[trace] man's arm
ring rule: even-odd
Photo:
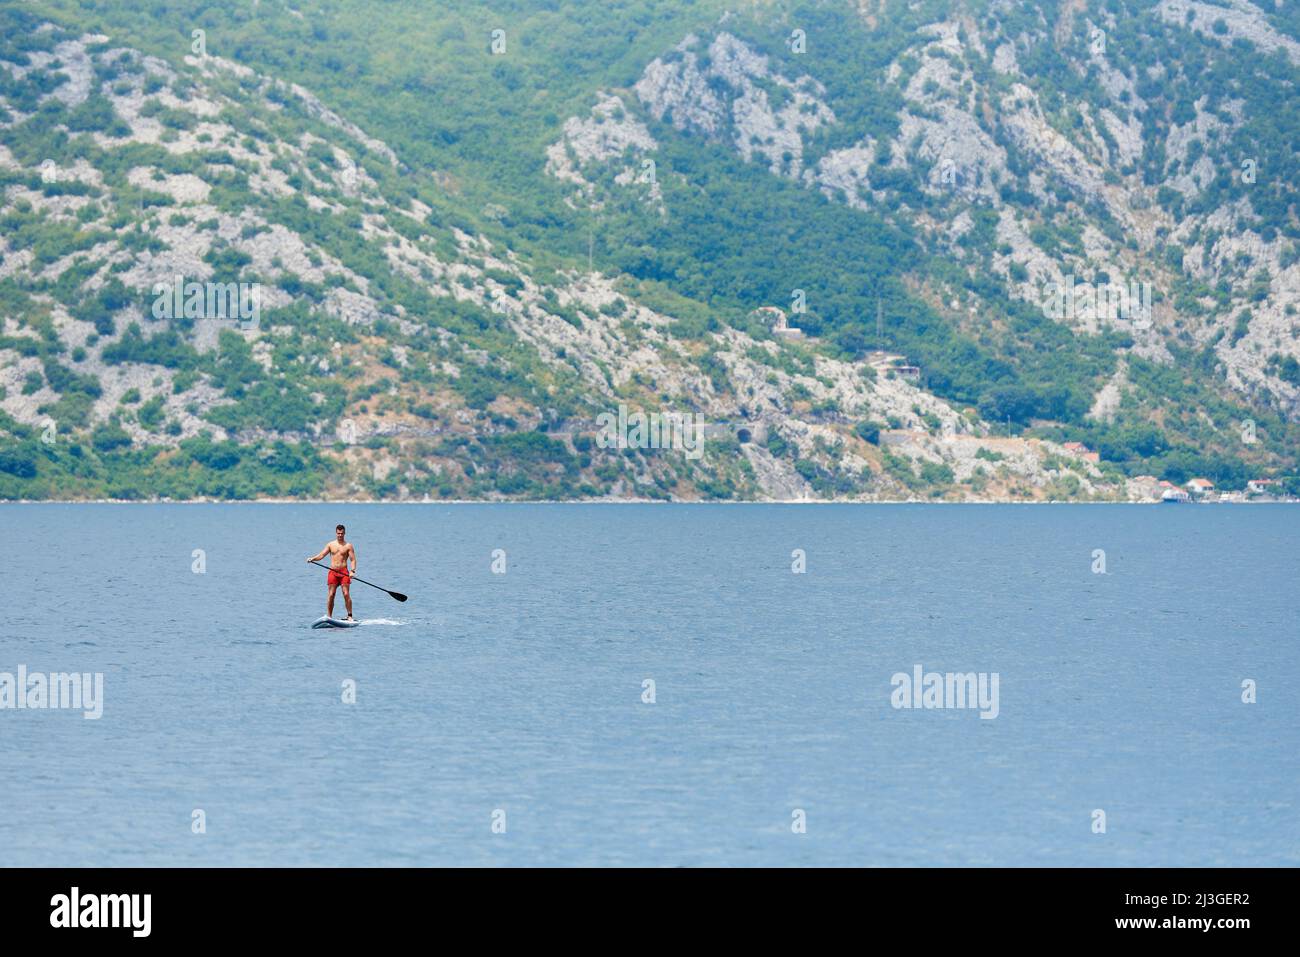
[[[352,574],[355,575],[357,568],[357,552],[354,545],[350,545],[352,566]]]
[[[329,550],[329,543],[316,555],[308,558],[307,561],[309,563],[321,560],[323,558],[328,554]]]

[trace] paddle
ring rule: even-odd
[[[408,596],[404,594],[386,589],[357,577],[348,572],[349,579],[369,585],[387,593],[393,598],[400,602],[407,602]],[[310,562],[329,571],[336,570],[315,561]]]

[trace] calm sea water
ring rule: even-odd
[[[1294,865],[1300,862],[1300,654],[1296,648],[1299,509],[1282,506],[638,506],[0,505],[5,541],[0,670],[103,672],[103,718],[67,711],[0,710],[0,863],[8,865],[518,865],[549,864],[678,865]],[[357,630],[322,633],[306,626],[324,610],[324,572],[304,563],[343,521],[359,550],[361,576],[412,596],[406,605],[356,584]],[[891,676],[924,670],[999,674],[999,712],[893,709]],[[1243,680],[1257,682],[1258,703],[1242,703]],[[793,550],[805,551],[807,573],[791,573]],[[505,550],[506,574],[492,573],[493,550]],[[205,812],[206,834],[191,833],[194,809]],[[1104,549],[1107,574],[1093,574],[1094,549]],[[1106,833],[1093,833],[1094,810],[1105,811]],[[356,703],[342,702],[344,682],[355,681]],[[204,550],[206,573],[193,573],[195,549]]]

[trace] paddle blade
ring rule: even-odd
[[[400,602],[405,602],[409,599],[407,595],[391,591],[388,591],[388,593],[391,597]]]

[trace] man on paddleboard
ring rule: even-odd
[[[320,553],[307,559],[308,563],[319,561],[327,555],[330,555],[330,569],[327,580],[328,588],[327,617],[332,618],[336,591],[339,585],[342,585],[344,600],[347,611],[347,620],[353,620],[353,610],[350,594],[350,582],[357,569],[357,554],[354,546],[345,540],[346,530],[344,525],[340,524],[336,526],[336,539],[326,544]],[[352,568],[350,573],[347,566],[350,558]]]

